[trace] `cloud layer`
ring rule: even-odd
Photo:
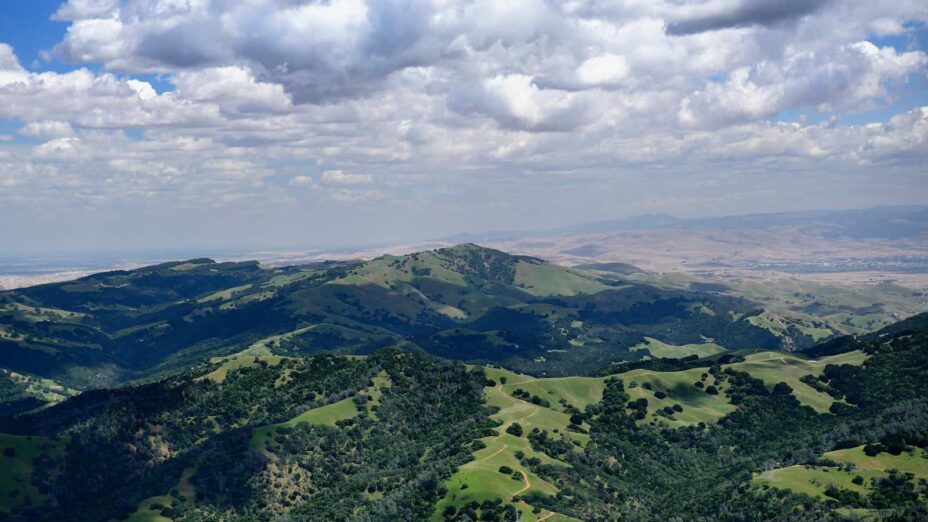
[[[730,28],[757,26],[771,26],[792,23],[822,8],[829,0],[779,0],[775,1],[759,0],[741,0],[736,2],[715,2],[700,6],[696,14],[668,24],[667,33],[673,35],[685,35]]]
[[[838,177],[862,188],[878,181],[911,198],[927,198],[924,165],[928,162],[926,56],[914,37],[924,33],[928,10],[921,1],[830,2],[825,0],[598,1],[490,0],[69,0],[52,15],[68,28],[63,40],[46,52],[48,60],[72,65],[59,72],[21,65],[13,48],[0,43],[0,118],[13,123],[15,136],[0,143],[0,202],[21,213],[24,202],[105,212],[120,205],[264,212],[269,206],[282,215],[305,216],[307,207],[335,216],[344,207],[371,209],[364,219],[396,214],[396,208],[442,209],[448,217],[431,222],[436,231],[453,231],[461,215],[475,215],[491,223],[517,215],[531,216],[555,205],[574,215],[563,222],[650,210],[704,212],[715,210],[719,196],[742,202],[763,195],[771,179],[793,177],[771,201],[791,205],[790,191],[824,189]],[[837,206],[866,201],[862,193],[849,193],[825,203]],[[591,204],[606,193],[623,206],[614,210]],[[405,214],[413,226],[423,223],[419,215]],[[656,175],[666,180],[651,186],[641,185]]]

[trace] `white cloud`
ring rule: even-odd
[[[616,87],[622,84],[629,74],[629,66],[627,61],[623,56],[612,54],[604,54],[586,60],[580,64],[577,70],[577,78],[584,85],[602,87]]]
[[[139,97],[142,101],[150,100],[157,97],[157,93],[150,83],[131,79],[126,81],[126,83]]]
[[[679,114],[680,122],[689,125],[698,124],[721,125],[769,117],[781,111],[806,107],[815,107],[827,109],[848,109],[869,101],[890,96],[889,86],[894,82],[901,82],[928,65],[928,58],[923,51],[898,52],[892,47],[879,48],[869,42],[863,41],[844,46],[834,54],[822,56],[812,52],[792,52],[786,56],[785,64],[764,61],[750,67],[740,67],[731,72],[724,83],[711,82],[682,100]]]
[[[910,106],[928,64],[916,34],[928,19],[923,1],[825,2],[811,10],[790,1],[786,12],[758,11],[756,0],[581,2],[465,0],[339,0],[312,2],[285,0],[69,0],[55,14],[69,29],[51,54],[74,66],[43,70],[42,62],[24,69],[11,46],[0,43],[0,116],[38,144],[11,139],[0,144],[0,209],[13,200],[55,200],[55,208],[114,205],[213,206],[256,204],[281,208],[363,202],[363,208],[387,209],[395,201],[415,201],[420,209],[486,205],[528,215],[566,196],[565,186],[587,191],[578,212],[588,212],[598,194],[613,193],[615,208],[637,205],[649,195],[635,194],[630,179],[650,169],[670,178],[692,173],[714,178],[717,187],[759,185],[769,173],[840,173],[850,180],[893,180],[919,194],[914,180],[924,181],[926,117],[922,108],[898,109],[894,116],[871,110]],[[662,179],[663,201],[692,201],[696,197]],[[910,48],[884,46],[875,34],[912,42]],[[668,35],[669,24],[686,21],[691,25]],[[323,173],[311,177],[301,172],[307,164]],[[516,192],[521,197],[502,206],[500,200]],[[872,123],[848,124],[850,115]],[[785,110],[796,117],[780,122]]]
[[[37,139],[49,139],[71,137],[74,135],[74,130],[69,122],[57,121],[46,121],[29,122],[20,129],[19,133],[25,136]]]
[[[85,160],[89,157],[90,152],[86,149],[78,138],[69,137],[54,139],[37,146],[33,150],[33,157],[38,160],[49,161],[69,162]]]
[[[286,111],[292,107],[289,96],[284,91],[283,86],[276,84],[258,82],[250,70],[242,67],[230,67],[206,68],[195,71],[183,71],[173,76],[173,81],[177,88],[176,95],[184,100],[216,102],[225,112],[232,114],[251,113],[255,114],[278,113]]]
[[[382,199],[385,197],[382,191],[376,190],[368,190],[364,191],[360,190],[344,189],[340,189],[330,193],[329,197],[332,201],[343,204],[356,203],[365,201]]]
[[[577,127],[588,121],[589,114],[583,98],[575,93],[554,89],[540,89],[530,76],[514,74],[497,76],[485,80],[481,85],[461,88],[452,92],[450,99],[450,108],[463,114],[481,114],[492,117],[502,126],[508,129],[538,131],[566,131]]]
[[[313,177],[306,175],[299,175],[292,177],[289,181],[289,186],[311,186],[314,182]]]
[[[373,177],[368,174],[351,174],[345,173],[341,170],[328,170],[323,172],[322,177],[323,182],[336,185],[361,185],[373,183]]]
[[[18,59],[13,49],[10,45],[4,43],[0,43],[0,70],[7,71],[11,73],[22,69]]]
[[[104,17],[118,9],[119,5],[119,0],[70,0],[63,5],[59,9],[53,16],[53,20],[79,20],[87,18],[91,18]]]

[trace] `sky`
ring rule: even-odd
[[[585,0],[5,0],[0,7],[0,253],[175,248],[312,248],[412,241],[487,230],[552,228],[581,222],[660,212],[680,217],[928,202],[928,4],[923,0]]]

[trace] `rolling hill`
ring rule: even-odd
[[[396,520],[468,521],[745,520],[829,520],[844,516],[913,520],[926,514],[928,415],[928,314],[918,315],[875,332],[838,337],[812,320],[802,328],[784,323],[776,310],[727,294],[719,286],[654,282],[632,266],[608,264],[567,268],[470,244],[401,256],[276,268],[196,259],[0,293],[0,518],[19,521],[72,519],[149,521]]]
[[[613,364],[593,376],[537,377],[494,366],[469,365],[438,359],[413,346],[382,349],[364,357],[324,354],[290,357],[256,355],[214,362],[156,382],[117,389],[90,391],[40,411],[0,419],[0,513],[9,520],[61,520],[79,512],[86,520],[435,520],[556,520],[821,520],[850,515],[916,521],[926,509],[928,426],[928,316],[919,316],[867,337],[838,339],[802,354],[762,351],[725,352],[704,358],[658,359]]]
[[[665,344],[659,356],[669,354],[667,347],[708,343],[727,349],[780,347],[813,342],[804,332],[772,330],[755,322],[764,308],[747,300],[699,290],[663,287],[628,279],[627,271],[604,267],[589,270],[560,267],[535,258],[511,255],[471,244],[402,256],[387,256],[364,262],[330,262],[271,269],[254,262],[218,263],[205,259],[163,264],[135,270],[101,273],[69,282],[49,284],[0,293],[0,366],[71,387],[85,389],[166,375],[220,357],[255,354],[289,356],[329,351],[345,354],[365,354],[384,347],[410,342],[430,353],[452,359],[503,363],[523,373],[555,375],[590,371],[608,362],[659,355],[635,348],[649,338]]]

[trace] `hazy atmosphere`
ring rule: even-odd
[[[928,522],[928,0],[0,0],[0,521],[25,522]]]
[[[333,246],[420,240],[482,230],[541,229],[656,212],[688,217],[770,211],[849,208],[928,201],[928,28],[928,5],[918,0],[850,2],[812,0],[606,1],[250,0],[32,0],[4,3],[0,11],[0,247],[5,253],[102,249]]]

